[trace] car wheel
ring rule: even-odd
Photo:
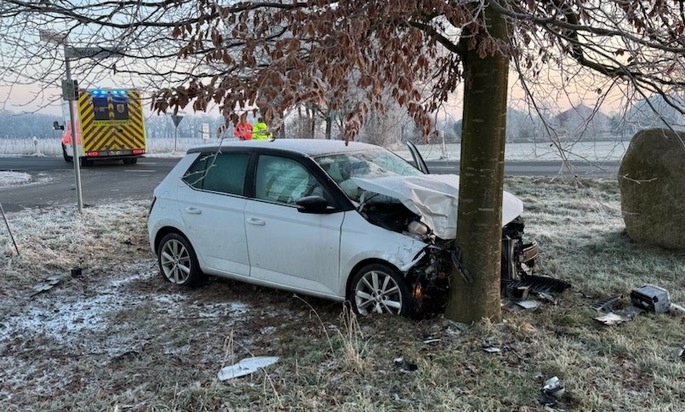
[[[396,271],[383,264],[371,264],[360,269],[353,278],[348,293],[348,297],[353,309],[357,314],[365,316],[375,313],[386,313],[398,315],[413,315],[415,305],[405,281]]]
[[[65,145],[63,143],[62,146],[61,144],[62,148],[63,157],[66,162],[72,162],[72,160],[73,160],[71,156],[68,156]]]
[[[131,158],[130,160],[130,164],[137,164],[137,162],[138,158]]]
[[[92,161],[87,158],[83,157],[81,157],[80,160],[80,166],[83,168],[88,167],[92,165]]]
[[[162,276],[168,281],[177,285],[186,286],[194,286],[204,279],[204,275],[200,269],[195,252],[187,239],[176,233],[166,234],[162,240],[158,249],[158,262]]]

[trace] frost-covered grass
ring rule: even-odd
[[[617,184],[609,180],[509,179],[506,186],[524,200],[527,235],[541,243],[543,270],[574,285],[560,296],[558,304],[542,303],[537,312],[504,312],[504,323],[495,324],[485,321],[467,327],[438,318],[419,321],[390,317],[350,318],[340,304],[215,278],[197,289],[178,289],[160,279],[147,244],[145,221],[147,203],[129,202],[86,208],[82,216],[60,209],[22,211],[7,215],[22,255],[18,257],[0,225],[1,310],[0,337],[0,409],[10,411],[127,411],[308,410],[323,411],[460,410],[543,411],[538,402],[541,384],[538,377],[558,376],[567,388],[559,410],[604,411],[685,411],[685,364],[676,357],[677,350],[685,341],[685,318],[669,314],[644,314],[627,323],[610,328],[599,324],[588,305],[619,292],[627,296],[631,289],[649,282],[669,289],[673,302],[685,303],[685,254],[633,244],[624,234]],[[278,363],[247,377],[221,383],[215,378],[220,368],[252,355],[282,357]],[[52,274],[67,274],[74,265],[83,268],[82,278],[65,277],[61,284],[34,296],[32,286]],[[400,372],[392,360],[401,356],[419,366],[415,372]],[[485,353],[483,343],[497,344],[501,353]]]

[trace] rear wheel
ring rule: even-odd
[[[416,306],[405,281],[394,269],[382,264],[371,264],[361,268],[354,276],[348,291],[348,297],[354,311],[360,315],[369,315],[373,313],[384,313],[409,316],[414,314]]]
[[[168,281],[177,285],[186,286],[193,286],[198,284],[205,278],[199,266],[195,252],[190,243],[186,238],[176,233],[170,233],[165,236],[160,243],[157,253],[158,257],[158,262],[162,276]]]
[[[72,162],[73,158],[67,154],[66,147],[64,144],[61,144],[62,149],[63,157],[66,162]]]
[[[124,158],[123,161],[124,164],[128,165],[137,164],[137,158]]]
[[[81,157],[79,161],[80,161],[80,166],[83,167],[88,167],[92,165],[92,161],[89,159],[85,157]]]

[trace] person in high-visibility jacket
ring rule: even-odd
[[[263,118],[259,117],[258,122],[254,126],[252,132],[252,136],[254,140],[266,140],[271,139],[272,135],[268,130],[268,127]]]
[[[252,140],[253,138],[252,131],[253,127],[247,120],[247,115],[243,114],[240,119],[239,123],[235,125],[233,134],[241,140]]]

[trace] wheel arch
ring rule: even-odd
[[[181,236],[192,245],[188,237],[179,229],[175,227],[171,226],[164,226],[157,231],[155,235],[154,244],[153,242],[154,248],[153,250],[155,254],[157,254],[162,239],[167,235],[171,233],[175,233]]]

